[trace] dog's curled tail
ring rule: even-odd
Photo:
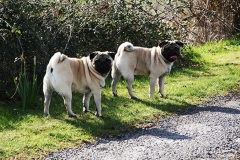
[[[123,47],[123,51],[125,51],[130,52],[134,50],[134,47],[132,43],[128,42],[125,42],[120,45]],[[121,48],[121,47],[120,46],[120,48]]]
[[[115,59],[119,56],[120,56],[122,52],[123,54],[123,51],[130,52],[134,50],[134,47],[132,43],[128,42],[123,42],[125,43],[122,43],[119,47],[115,57]]]
[[[56,52],[51,58],[47,67],[47,73],[53,72],[53,67],[54,69],[56,65],[64,61],[67,57],[66,55],[59,53],[61,52]]]
[[[59,53],[61,52],[56,52],[52,57],[50,60],[49,64],[53,64],[51,65],[53,66],[64,61],[67,57],[66,55]]]

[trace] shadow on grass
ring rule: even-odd
[[[73,111],[78,115],[77,118],[63,118],[66,112],[64,107],[57,109],[58,105],[51,106],[50,111],[51,117],[67,122],[69,124],[78,128],[82,128],[83,131],[86,132],[94,137],[107,137],[110,135],[114,136],[118,134],[128,132],[132,130],[137,128],[135,124],[143,122],[150,117],[144,117],[140,111],[142,106],[147,107],[154,108],[160,114],[164,112],[171,113],[176,113],[178,108],[182,108],[186,106],[190,107],[191,104],[184,102],[178,100],[173,97],[169,97],[170,100],[177,102],[174,104],[162,102],[162,98],[156,99],[153,101],[150,99],[145,100],[141,99],[134,100],[127,97],[121,97],[123,96],[115,97],[111,97],[113,96],[103,94],[102,99],[102,112],[103,118],[99,118],[94,115],[95,111],[94,102],[92,97],[90,103],[90,108],[91,112],[85,113],[82,112],[82,106],[76,105],[81,103],[80,99],[83,97],[78,95],[73,99]],[[53,110],[58,111],[51,114]],[[181,105],[176,105],[177,103],[181,103]],[[151,116],[157,112],[155,111]],[[79,101],[78,103],[75,101]]]
[[[209,69],[206,65],[210,65],[206,63],[202,63],[204,64],[199,64],[193,65],[189,67],[185,68],[186,67],[181,68],[177,68],[177,69],[173,67],[173,68],[169,75],[167,76],[176,75],[174,74],[181,75],[185,75],[190,77],[190,76],[194,77],[207,76],[214,76],[214,75]]]
[[[81,140],[84,142],[91,142],[81,137],[82,131],[94,138],[97,137],[105,138],[111,136],[118,137],[118,135],[129,132],[135,129],[140,129],[134,124],[150,121],[138,112],[148,112],[148,110],[140,110],[141,107],[146,108],[148,107],[158,111],[161,119],[161,112],[176,113],[179,108],[189,108],[193,106],[185,101],[178,99],[178,96],[169,96],[165,99],[161,98],[151,99],[146,98],[142,99],[134,100],[128,98],[128,94],[125,96],[113,97],[108,93],[110,89],[104,89],[102,96],[103,119],[96,117],[94,114],[95,106],[94,108],[93,96],[91,99],[90,108],[94,112],[87,113],[83,113],[82,108],[82,94],[73,94],[73,111],[77,114],[77,118],[72,118],[68,117],[61,96],[54,94],[51,104],[50,109],[51,118],[49,118],[51,124],[51,119],[56,119],[65,125],[66,124],[73,126],[72,128],[77,130],[77,140]],[[5,130],[17,130],[22,121],[26,121],[26,117],[29,115],[36,116],[39,120],[44,120],[43,115],[43,101],[38,107],[33,109],[29,109],[23,112],[16,106],[8,106],[0,108],[0,131]],[[191,137],[173,131],[163,126],[160,128],[151,128],[155,131],[148,133],[145,129],[143,133],[163,138],[175,140],[190,139]],[[188,114],[193,114],[206,111],[215,112],[219,112],[231,114],[240,114],[240,110],[237,109],[219,106],[210,106],[204,107],[195,107]],[[67,141],[75,143],[75,138],[70,137]],[[4,151],[0,151],[0,155],[4,155]],[[54,129],[47,131],[51,133]],[[132,108],[137,107],[133,110],[129,109]],[[71,132],[70,128],[67,132]],[[61,131],[56,131],[56,133],[61,132]],[[132,137],[136,139],[136,136]]]
[[[21,122],[26,116],[26,115],[30,114],[37,115],[40,119],[43,114],[43,102],[41,102],[39,107],[31,109],[26,109],[25,111],[21,111],[21,109],[18,104],[11,104],[3,105],[7,107],[0,107],[0,131],[4,129],[15,129],[17,123]],[[173,72],[180,72],[186,74],[193,74],[194,70],[207,70],[203,68],[201,57],[200,54],[194,52],[194,50],[190,46],[185,48],[180,58],[173,67]],[[106,120],[106,126],[111,124],[109,123],[114,121],[114,124],[121,124],[126,122],[120,122],[121,118],[117,115],[119,107],[124,103],[127,103],[132,100],[123,97],[115,98],[104,98],[108,100],[102,100],[104,110],[108,110],[109,114],[105,114]],[[50,110],[51,118],[62,119],[66,113],[65,107],[64,107],[62,98],[58,95],[55,94],[51,103]],[[82,96],[75,94],[73,97],[73,111],[80,114],[86,116],[82,112]],[[160,105],[155,102],[151,102],[142,100],[138,102],[143,104],[148,105],[154,106],[160,110],[167,111],[167,106],[171,106],[173,104],[168,104]],[[190,70],[185,71],[179,68],[184,68],[187,67],[193,67],[191,72]],[[78,126],[78,122],[73,123],[71,124]],[[91,126],[91,123],[85,126]],[[91,107],[95,104],[91,103]],[[104,125],[104,123],[97,125]],[[92,118],[90,115],[88,118]],[[110,81],[110,78],[107,79]],[[89,122],[85,122],[86,124]],[[113,107],[106,107],[111,106]]]
[[[31,111],[33,110],[23,111],[21,108],[21,103],[14,103],[10,102],[8,103],[4,103],[4,105],[1,105],[0,108],[0,131],[7,130],[13,130],[18,128],[18,123],[22,121],[28,114],[33,114],[33,115],[37,114]]]
[[[110,83],[111,79],[109,77],[107,80],[107,89],[103,89],[102,93],[102,113],[104,117],[103,119],[97,118],[94,114],[94,112],[87,113],[83,113],[82,108],[82,94],[73,94],[73,102],[72,100],[73,111],[79,116],[76,118],[66,118],[67,116],[66,110],[63,104],[63,100],[58,94],[54,94],[53,97],[50,108],[50,112],[51,118],[60,120],[78,128],[82,128],[83,131],[86,132],[94,137],[106,137],[110,135],[115,135],[121,133],[127,132],[135,128],[136,128],[135,123],[142,122],[148,118],[139,116],[139,112],[137,107],[133,112],[128,108],[132,105],[141,106],[144,105],[155,109],[159,111],[159,113],[164,112],[173,113],[178,113],[178,109],[184,108],[188,107],[189,108],[194,105],[190,104],[183,100],[179,100],[176,96],[168,96],[167,101],[161,98],[159,98],[152,100],[146,98],[142,99],[134,100],[128,98],[128,93],[127,96],[111,97],[113,96],[106,92],[110,92]],[[29,109],[23,112],[20,108],[18,104],[8,104],[0,108],[0,131],[5,130],[12,130],[17,129],[22,120],[26,118],[27,115],[36,115],[40,120],[43,116],[43,102],[41,102],[37,108]],[[214,76],[214,74],[210,71],[203,65],[193,65],[191,69],[186,69],[174,70],[170,75],[175,73],[192,76]],[[225,109],[219,107],[218,112],[231,113],[239,114],[240,111],[236,109]],[[141,78],[136,77],[136,80],[140,81],[148,86],[149,81],[149,77]],[[95,112],[93,97],[91,98],[90,109]],[[125,120],[129,117],[134,117],[127,120]],[[127,92],[126,88],[123,92]],[[226,66],[233,66],[231,64]],[[197,71],[202,72],[202,73],[195,72]],[[128,105],[129,102],[131,105]]]

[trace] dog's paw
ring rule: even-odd
[[[167,98],[167,96],[165,95],[161,95],[161,98]]]
[[[95,115],[95,116],[100,117],[102,117],[101,113],[96,112]]]
[[[44,116],[50,116],[50,114],[48,113],[44,113]]]
[[[138,97],[134,96],[132,96],[131,99],[136,100],[138,100]]]
[[[90,112],[90,110],[83,110],[84,113],[86,113]]]
[[[77,117],[76,114],[68,114],[70,118],[71,117]]]
[[[97,116],[99,119],[104,120],[104,116]]]
[[[119,96],[118,95],[116,91],[116,93],[112,92],[112,95],[115,97]]]
[[[113,93],[113,95],[114,97],[118,97],[118,94]]]

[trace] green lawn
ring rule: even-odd
[[[7,102],[0,102],[0,159],[13,157],[21,159],[28,159],[32,157],[39,157],[52,151],[62,148],[77,146],[93,141],[97,137],[106,137],[110,135],[115,135],[126,132],[134,128],[142,127],[145,122],[155,121],[162,118],[165,114],[175,114],[179,109],[183,110],[208,100],[209,96],[217,94],[223,95],[232,90],[239,91],[240,87],[240,41],[223,41],[216,43],[208,43],[203,46],[193,47],[192,50],[200,55],[196,59],[196,65],[192,65],[187,68],[179,69],[174,68],[170,75],[168,75],[165,81],[165,93],[168,98],[160,98],[156,90],[154,99],[148,99],[148,87],[149,81],[148,77],[136,77],[133,90],[136,96],[138,96],[139,100],[134,100],[130,99],[126,89],[124,80],[121,80],[118,86],[118,97],[112,97],[110,87],[111,79],[107,78],[106,87],[102,91],[102,113],[104,117],[102,120],[94,116],[94,112],[86,113],[82,113],[82,95],[74,93],[72,102],[73,106],[73,111],[77,114],[77,118],[69,118],[64,107],[62,98],[58,95],[54,93],[50,108],[50,117],[43,117],[43,96],[39,96],[39,103],[36,108],[28,109],[24,112],[20,109],[21,103]],[[95,111],[93,100],[91,98],[91,103],[90,110]]]

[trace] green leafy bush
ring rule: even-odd
[[[1,47],[0,62],[0,88],[1,100],[4,100],[14,93],[15,87],[13,79],[23,72],[22,61],[14,63],[14,59],[21,56],[25,59],[26,65],[26,74],[29,81],[33,78],[33,70],[34,66],[31,62],[34,56],[36,56],[37,62],[36,75],[38,75],[38,85],[40,85],[46,70],[46,66],[50,58],[55,52],[59,51],[71,56],[77,57],[84,56],[95,50],[107,50],[116,52],[119,45],[126,41],[130,41],[136,46],[152,47],[157,45],[158,40],[173,39],[185,40],[190,37],[188,34],[194,35],[194,37],[202,37],[197,34],[192,32],[197,31],[196,26],[207,26],[202,23],[202,19],[198,20],[198,15],[204,11],[204,16],[212,17],[215,12],[205,11],[205,7],[204,3],[186,2],[177,0],[168,2],[147,0],[129,1],[125,0],[121,1],[77,0],[63,0],[59,1],[43,0],[20,0],[16,1],[10,0],[2,0],[0,3],[0,43]],[[184,59],[181,59],[181,66],[184,66]],[[215,4],[213,0],[208,3]],[[196,5],[203,5],[203,7]]]
[[[13,63],[15,57],[23,56],[26,62],[26,70],[27,78],[32,79],[33,75],[33,64],[30,63],[35,55],[37,59],[37,66],[36,73],[41,80],[43,78],[48,61],[53,54],[58,51],[63,52],[69,56],[84,56],[95,50],[107,50],[116,51],[118,46],[125,41],[130,41],[135,45],[150,47],[156,46],[159,39],[170,39],[174,35],[167,32],[174,31],[172,28],[168,28],[163,20],[153,16],[141,9],[148,3],[142,0],[136,3],[121,1],[104,6],[103,2],[93,1],[80,2],[76,1],[49,2],[43,1],[27,1],[21,0],[19,1],[2,1],[1,6],[2,10],[0,11],[1,17],[0,27],[3,34],[0,40],[2,51],[0,58],[1,62],[0,91],[2,100],[6,98],[6,90],[11,96],[14,86],[14,77],[17,77],[22,71],[23,62],[19,62]]]

